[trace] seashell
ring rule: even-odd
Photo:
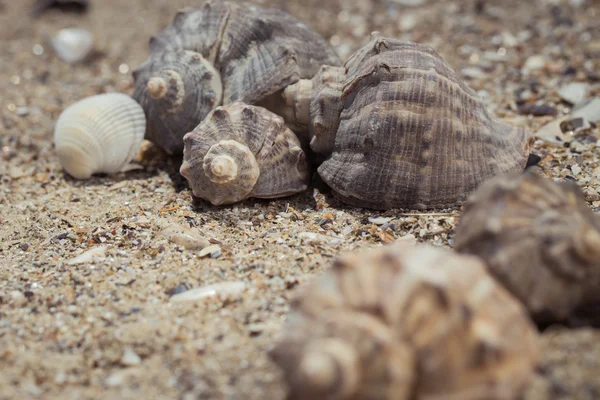
[[[188,180],[195,196],[210,201],[213,205],[231,204],[250,197],[263,198],[283,197],[307,189],[309,178],[309,169],[307,161],[298,139],[291,130],[287,128],[282,118],[261,107],[252,106],[241,103],[235,103],[227,107],[221,106],[212,111],[204,121],[193,131],[185,135],[184,161],[179,172]]]
[[[59,58],[68,63],[76,63],[84,60],[92,50],[94,42],[93,36],[88,30],[77,28],[61,29],[51,40],[51,45],[59,57]]]
[[[239,101],[251,104],[268,103],[269,97],[302,78],[311,78],[322,64],[338,65],[340,61],[329,43],[295,18],[279,10],[261,8],[248,3],[238,3],[217,0],[206,2],[201,8],[186,8],[176,15],[172,24],[150,40],[150,57],[134,73],[136,87],[134,95],[149,116],[147,137],[171,154],[181,153],[183,149],[183,136],[192,130],[207,116],[210,111],[220,105],[229,105]]]
[[[510,291],[525,304],[535,320],[541,324],[566,320],[577,307],[587,302],[597,301],[600,296],[600,218],[589,209],[578,186],[570,182],[558,183],[534,173],[528,173],[523,176],[512,174],[491,180],[483,185],[471,195],[466,203],[455,234],[454,245],[459,252],[477,255],[485,261],[490,272]]]
[[[348,59],[344,68],[325,68],[310,81],[313,90],[307,90],[308,82],[303,80],[287,88],[284,93],[284,100],[293,110],[285,114],[299,116],[297,123],[308,119],[312,150],[330,156],[318,169],[319,174],[339,198],[352,205],[377,209],[404,208],[425,209],[454,207],[482,182],[496,175],[524,169],[533,140],[525,130],[492,119],[478,96],[461,81],[453,70],[429,46],[377,36]]]
[[[113,173],[118,172],[128,164],[138,152],[142,142],[146,126],[144,111],[131,97],[118,93],[108,93],[90,97],[71,105],[62,112],[56,124],[54,136],[54,141],[58,157],[61,164],[70,175],[78,179],[86,179],[95,173]]]
[[[284,327],[282,337],[269,355],[282,370],[289,387],[289,399],[335,399],[370,400],[437,399],[486,400],[518,398],[532,377],[538,354],[537,332],[520,303],[488,275],[482,262],[476,257],[460,255],[444,249],[401,243],[338,258],[330,271],[304,288],[296,301]]]

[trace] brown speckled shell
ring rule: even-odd
[[[459,255],[448,250],[430,247],[397,244],[338,258],[331,270],[302,290],[291,311],[281,339],[271,353],[271,357],[282,369],[289,388],[289,399],[302,400],[332,399],[377,400],[433,399],[472,400],[516,399],[531,378],[537,357],[537,332],[522,305],[490,276],[479,258]]]
[[[487,263],[489,271],[508,289],[525,304],[536,321],[542,324],[565,320],[576,307],[588,301],[597,301],[600,297],[600,218],[589,209],[578,186],[570,182],[557,183],[538,174],[528,173],[524,175],[514,174],[496,178],[484,184],[468,199],[456,230],[454,245],[458,251],[479,256]]]
[[[134,72],[136,89],[134,95],[149,117],[147,137],[170,153],[181,153],[183,149],[183,136],[201,122],[212,109],[221,104],[228,105],[238,101],[255,104],[302,78],[311,78],[323,64],[339,65],[340,61],[328,42],[295,18],[279,10],[261,8],[251,4],[216,0],[206,2],[202,7],[185,9],[177,14],[172,24],[150,40],[151,57]],[[204,67],[197,68],[193,66],[183,69],[182,80],[186,88],[186,94],[195,97],[190,101],[185,100],[179,108],[167,107],[156,104],[148,93],[147,85],[150,79],[169,67],[170,53],[178,53],[185,50],[201,55],[204,62],[214,67],[220,74],[222,88],[216,103],[213,94],[204,92],[201,82],[206,79]],[[194,85],[199,94],[193,90]]]
[[[188,181],[195,196],[206,200],[216,205],[231,204],[250,197],[263,198],[270,198],[287,196],[307,189],[310,175],[307,159],[298,139],[287,127],[282,118],[261,107],[252,106],[237,102],[231,105],[218,107],[193,131],[185,135],[184,161],[179,171]],[[235,174],[226,178],[210,176],[210,163],[220,156],[225,156],[229,162],[235,164]]]
[[[454,207],[482,182],[496,175],[524,169],[532,142],[527,132],[522,129],[491,119],[479,97],[459,80],[453,71],[429,46],[378,37],[354,54],[345,64],[346,71],[345,82],[340,96],[342,104],[332,156],[319,167],[319,174],[341,199],[353,205],[378,209],[402,208],[423,209]],[[334,123],[323,125],[335,127]]]

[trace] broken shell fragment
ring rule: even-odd
[[[58,157],[61,164],[70,175],[78,179],[86,179],[95,173],[113,173],[118,172],[130,162],[137,153],[140,147],[144,136],[146,125],[145,115],[141,107],[129,96],[118,93],[109,93],[89,97],[70,106],[63,111],[57,121],[54,134],[54,141]]]
[[[476,257],[459,255],[448,250],[402,243],[338,258],[330,271],[303,289],[293,306],[281,339],[269,355],[281,367],[289,387],[289,399],[298,400],[352,399],[357,400],[458,399],[465,400],[517,399],[532,377],[537,358],[537,332],[520,303],[488,274],[482,262]]]

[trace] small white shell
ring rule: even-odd
[[[84,29],[74,28],[67,28],[59,31],[51,40],[52,46],[59,57],[64,61],[68,63],[76,63],[84,60],[93,48],[93,35],[88,31]]]
[[[95,173],[112,173],[117,172],[127,165],[138,152],[145,133],[146,125],[146,119],[143,110],[139,104],[129,96],[118,93],[109,93],[89,97],[70,106],[62,112],[56,124],[54,138],[56,150],[61,164],[69,174],[78,179],[86,179]]]

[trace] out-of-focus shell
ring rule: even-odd
[[[256,105],[302,78],[311,78],[323,64],[338,65],[340,61],[328,42],[295,18],[279,10],[261,8],[248,3],[238,3],[216,0],[207,2],[199,8],[188,8],[178,13],[172,24],[150,40],[151,57],[134,72],[136,87],[134,95],[149,115],[148,138],[162,147],[169,153],[180,153],[183,149],[183,136],[201,122],[212,109],[221,104],[226,105],[239,101]],[[173,69],[178,73],[172,84],[172,91],[178,96],[164,97],[159,101],[149,93],[153,79]],[[176,69],[172,60],[183,51],[191,52],[193,58],[179,56]],[[220,74],[218,81],[214,71]]]
[[[533,372],[537,357],[537,332],[521,304],[491,278],[479,258],[459,255],[448,250],[405,244],[398,244],[338,258],[330,271],[304,289],[294,304],[281,339],[271,353],[271,357],[282,369],[290,389],[289,399],[303,400],[334,399],[372,400],[447,399],[473,400],[516,399],[527,384]]]
[[[286,126],[282,118],[261,107],[252,106],[241,103],[235,103],[229,106],[218,107],[193,131],[184,136],[184,161],[179,172],[188,180],[195,196],[210,201],[213,205],[230,204],[250,197],[263,198],[283,197],[307,189],[309,181],[309,169],[307,161],[298,139]]]
[[[313,100],[311,104],[312,144],[315,151],[333,153],[319,168],[319,174],[342,200],[352,205],[377,209],[404,208],[416,209],[449,208],[461,203],[479,184],[493,176],[524,169],[532,142],[527,132],[522,129],[491,119],[479,97],[461,81],[452,69],[429,46],[385,38],[377,37],[354,54],[346,63],[344,79],[330,77],[326,85],[313,83]],[[342,69],[333,69],[330,74],[339,74]],[[342,79],[344,83],[340,91],[339,83]]]
[[[565,320],[575,308],[587,302],[600,300],[600,219],[589,209],[578,186],[570,182],[557,183],[538,174],[528,173],[524,175],[514,174],[496,178],[482,185],[466,202],[455,234],[454,245],[459,252],[474,254],[482,258],[487,264],[489,270],[502,284],[525,304],[535,320],[542,324]]]
[[[95,173],[112,173],[119,172],[124,166],[130,162],[137,153],[144,137],[146,122],[144,111],[137,102],[127,95],[118,93],[108,93],[90,97],[73,104],[64,110],[58,119],[55,127],[54,142],[60,163],[69,174],[78,179],[86,179]]]

